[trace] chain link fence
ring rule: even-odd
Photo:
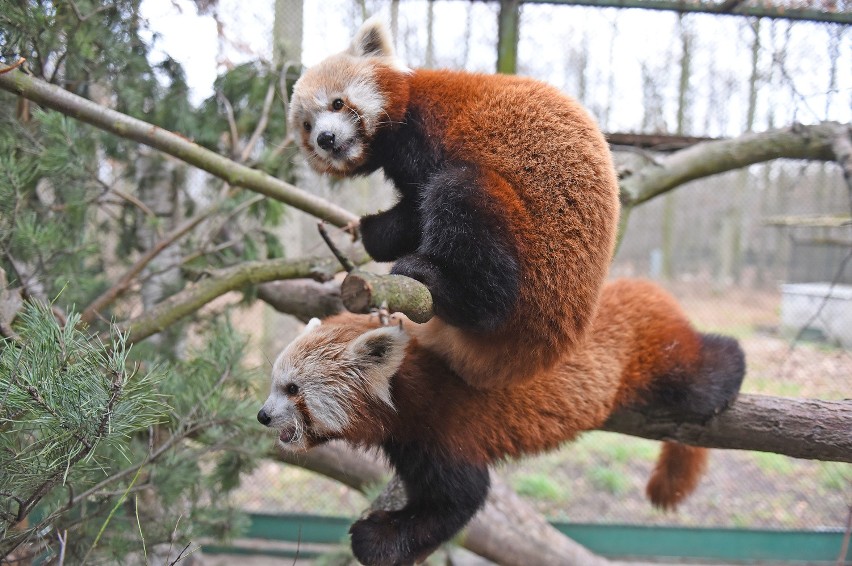
[[[849,398],[852,383],[852,196],[836,164],[776,161],[690,183],[634,209],[612,268],[613,276],[650,277],[677,295],[699,329],[738,337],[747,355],[748,371],[742,391],[794,397]],[[556,5],[522,4],[517,72],[550,82],[584,102],[606,131],[718,138],[802,122],[851,121],[852,59],[848,28],[838,24]],[[675,514],[656,511],[644,500],[643,489],[656,457],[657,443],[596,431],[552,454],[503,465],[502,472],[518,491],[552,519],[589,522],[814,529],[843,527],[852,504],[852,465],[803,461],[772,454],[714,451],[708,475],[695,495]],[[212,51],[189,49],[187,74],[198,98],[208,96],[213,75],[251,58],[301,60],[310,65],[343,48],[365,15],[381,14],[394,28],[398,53],[410,66],[446,67],[493,73],[496,58],[498,2],[351,1],[242,3],[223,0],[193,22],[210,27]],[[268,462],[247,479],[237,496],[247,511],[355,516],[368,504],[362,495],[299,468]],[[387,205],[394,196],[379,177],[335,184],[303,171],[299,185],[361,213]],[[288,215],[284,246],[292,256],[321,251],[312,220],[295,213]],[[299,325],[257,305],[247,318],[264,317],[267,333],[260,350],[271,360]],[[166,3],[151,2],[146,17],[164,30],[156,45],[180,60],[181,49],[163,23],[190,16],[175,14]],[[618,162],[655,159],[653,150],[616,147]],[[301,41],[290,41],[274,55],[273,29],[301,30]]]

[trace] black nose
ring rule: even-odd
[[[326,131],[320,133],[317,137],[317,143],[319,147],[325,150],[331,150],[334,146],[335,136],[332,132]]]
[[[270,417],[263,408],[257,413],[257,419],[263,426],[268,426],[271,421],[271,417]]]

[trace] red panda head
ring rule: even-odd
[[[396,61],[388,30],[378,19],[371,19],[364,23],[346,51],[330,57],[305,72],[294,86],[289,115],[290,128],[312,167],[319,172],[344,176],[353,173],[367,161],[371,142],[379,128],[394,121],[392,107],[398,107],[401,102],[396,99],[405,75],[411,72]]]
[[[333,438],[348,439],[347,432],[357,429],[360,420],[371,417],[377,405],[393,409],[390,385],[391,379],[402,364],[409,338],[400,327],[365,328],[356,324],[321,324],[319,320],[313,319],[302,334],[286,347],[273,364],[271,393],[258,414],[258,420],[265,425],[279,430],[279,445],[287,451],[302,451]]]

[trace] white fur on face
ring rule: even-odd
[[[346,428],[359,418],[370,417],[369,413],[377,401],[393,408],[390,390],[390,379],[402,363],[408,337],[401,329],[384,327],[355,336],[351,341],[344,338],[340,328],[311,325],[281,353],[273,365],[271,393],[262,408],[271,419],[269,426],[280,430],[279,443],[283,448],[292,451],[300,451],[311,447],[314,439],[342,437]],[[294,385],[299,388],[297,392],[292,391]]]
[[[385,114],[384,107],[386,101],[374,77],[375,67],[365,60],[344,53],[329,58],[307,71],[296,83],[291,103],[290,122],[312,167],[321,172],[332,172],[345,175],[351,172],[364,162],[367,157],[368,147]],[[334,135],[335,143],[331,149],[322,149],[317,142],[318,136],[326,132]],[[332,109],[335,99],[343,100],[344,106],[338,110]],[[304,132],[305,123],[310,124],[310,133]]]

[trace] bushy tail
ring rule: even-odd
[[[672,401],[673,409],[686,418],[696,418],[703,421],[716,415],[732,403],[737,396],[745,371],[745,356],[736,340],[724,336],[701,334],[701,363],[697,372],[680,384],[682,388]],[[646,494],[654,506],[664,509],[673,509],[695,489],[707,466],[709,451],[704,448],[689,446],[674,442],[664,442],[655,468],[646,488]]]
[[[745,357],[737,341],[729,337],[711,334],[701,334],[701,364],[696,374],[687,380],[685,389],[682,409],[688,414],[706,419],[717,414],[729,406],[737,397],[745,372]]]
[[[653,505],[662,509],[670,510],[675,508],[678,504],[695,490],[707,466],[709,451],[704,448],[690,446],[674,442],[664,442],[661,452],[646,488],[647,496]]]

